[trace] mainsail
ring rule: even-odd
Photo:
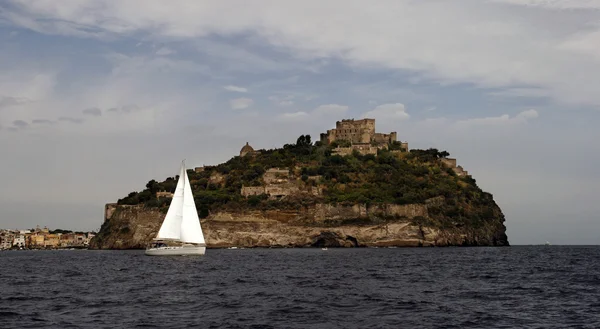
[[[205,242],[198,215],[189,181],[187,174],[187,172],[185,172],[183,199],[183,216],[181,224],[181,241],[191,243],[204,244]]]

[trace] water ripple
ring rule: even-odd
[[[600,328],[600,247],[536,247],[483,248],[361,249],[278,249],[208,250],[205,257],[147,257],[140,251],[13,251],[0,253],[0,328],[185,328],[192,327],[215,328],[532,328]]]

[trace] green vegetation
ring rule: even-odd
[[[206,167],[203,173],[187,170],[199,215],[204,218],[214,211],[222,209],[295,209],[316,203],[350,204],[361,203],[369,205],[386,203],[401,204],[425,203],[428,199],[443,196],[441,204],[430,207],[430,215],[436,222],[427,224],[437,226],[471,224],[499,215],[499,211],[490,194],[482,191],[471,177],[459,177],[451,170],[442,165],[440,159],[449,156],[448,152],[435,149],[402,151],[399,142],[392,143],[387,150],[379,150],[377,155],[362,155],[356,152],[349,156],[331,155],[334,147],[348,144],[343,141],[324,146],[319,142],[312,144],[310,135],[301,135],[294,144],[285,144],[283,148],[263,150],[258,155],[242,157],[236,156],[221,165]],[[304,187],[318,186],[323,189],[323,196],[304,195],[280,200],[271,200],[265,195],[243,197],[240,193],[242,186],[262,186],[262,176],[268,168],[291,168],[293,177]],[[170,202],[168,198],[156,198],[156,191],[174,192],[178,177],[170,177],[161,182],[150,180],[143,191],[130,193],[127,197],[117,200],[119,204],[132,205],[143,204],[147,207],[158,208],[165,212]],[[322,177],[318,182],[308,178],[317,175]],[[422,222],[426,220],[419,217],[416,221]]]

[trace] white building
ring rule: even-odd
[[[17,234],[19,235],[15,235],[12,245],[15,246],[25,248],[26,242],[26,238],[24,234]]]

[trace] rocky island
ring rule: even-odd
[[[375,119],[337,121],[336,128],[321,134],[319,142],[313,143],[309,135],[300,136],[294,144],[286,144],[280,149],[254,150],[247,142],[238,155],[223,164],[194,168],[188,174],[208,248],[236,247],[312,247],[467,246],[509,246],[503,214],[490,193],[482,191],[471,176],[445,151],[409,149],[407,143],[397,141],[397,133],[375,133]],[[177,177],[170,177],[161,182],[150,180],[143,191],[136,192],[105,206],[105,219],[100,231],[90,242],[90,249],[142,249],[156,234],[163,220],[177,182]]]

